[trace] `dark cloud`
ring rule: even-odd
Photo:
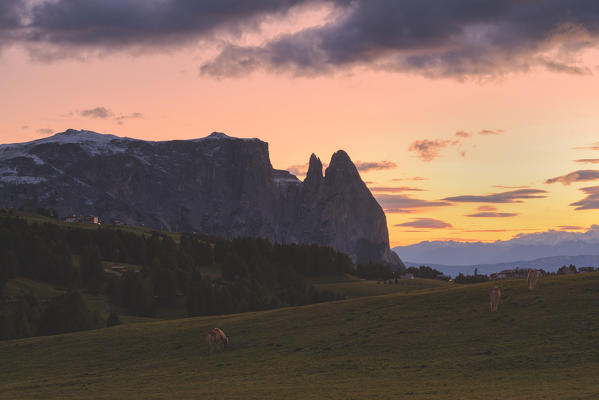
[[[373,170],[383,170],[396,168],[398,166],[394,162],[386,161],[371,162],[365,161],[356,161],[355,165],[358,170],[362,172]]]
[[[428,140],[430,139],[417,140],[413,142],[408,149],[408,151],[412,151],[417,153],[419,158],[427,162],[432,160],[439,156],[439,153],[444,149],[451,146],[458,146],[465,142],[468,139],[472,137],[472,134],[464,131],[458,131],[453,135],[458,138],[452,140],[448,139],[442,139]],[[480,135],[497,135],[504,130],[499,130],[493,131],[484,129],[479,132]],[[462,157],[466,157],[466,152],[459,148],[458,149],[458,154]]]
[[[116,116],[114,119],[119,125],[122,125],[126,120],[133,119],[143,119],[143,114],[138,112],[134,112],[134,113],[123,115]]]
[[[441,150],[451,145],[455,145],[460,142],[457,140],[443,140],[439,139],[433,140],[424,139],[415,141],[411,144],[408,150],[416,152],[421,160],[428,162],[436,158]]]
[[[484,233],[503,232],[508,232],[511,230],[501,229],[480,229],[478,230],[462,230],[462,232],[475,233]]]
[[[494,218],[504,218],[517,216],[518,214],[514,213],[510,213],[490,212],[478,212],[480,213],[469,214],[464,216],[471,217]]]
[[[592,70],[588,67],[584,65],[571,65],[561,62],[553,60],[546,60],[541,58],[540,61],[549,71],[574,75],[579,75],[583,76],[588,75],[592,75]]]
[[[497,185],[492,186],[496,188],[507,189],[527,189],[531,187],[526,185],[522,186],[513,186]]]
[[[297,74],[323,74],[340,68],[366,65],[378,69],[415,72],[434,77],[445,77],[492,76],[513,71],[526,71],[537,64],[551,71],[577,74],[586,73],[588,67],[575,63],[573,55],[596,44],[599,30],[599,6],[593,0],[557,0],[535,1],[491,0],[354,0],[339,17],[321,26],[278,37],[262,46],[248,47],[229,45],[214,59],[201,67],[202,72],[218,76],[244,74],[253,69],[287,70]]]
[[[443,201],[456,202],[492,203],[521,203],[523,199],[529,199],[546,198],[547,196],[543,195],[548,191],[536,189],[519,189],[510,191],[485,195],[467,195],[444,198]]]
[[[396,193],[410,191],[426,191],[423,189],[412,187],[402,186],[400,187],[370,187],[369,189],[373,192],[379,192]]]
[[[579,226],[563,225],[557,227],[559,228],[559,229],[564,231],[577,230],[583,230],[584,228]]]
[[[37,133],[41,135],[49,135],[53,133],[54,132],[53,129],[45,128],[41,128],[37,130]]]
[[[547,184],[557,183],[561,183],[564,185],[569,185],[576,182],[592,181],[593,180],[599,179],[599,170],[578,170],[562,176],[560,176],[546,180]]]
[[[499,135],[504,132],[500,129],[494,130],[484,129],[480,131],[479,130],[479,135]]]
[[[116,114],[112,111],[105,107],[100,106],[90,109],[83,110],[76,112],[80,115],[87,118],[103,119],[107,119],[111,118],[120,125],[123,125],[124,122],[131,119],[143,119],[143,114],[139,112],[135,112],[128,114]]]
[[[95,108],[83,110],[79,112],[80,115],[84,117],[103,119],[109,118],[113,116],[113,114],[111,111],[104,107],[95,107]]]
[[[216,29],[223,29],[238,35],[242,32],[255,29],[262,18],[284,13],[294,6],[309,2],[305,0],[207,0],[203,1],[187,0],[59,0],[37,4],[32,8],[26,40],[30,42],[51,44],[78,50],[88,49],[113,51],[128,47],[147,48],[166,46],[179,46],[196,42],[201,39],[209,37]]]
[[[23,10],[24,5],[23,0],[0,0],[0,52],[4,46],[14,43],[13,42],[18,39],[18,37],[22,23],[19,15]]]
[[[387,213],[410,213],[417,209],[445,206],[451,206],[452,204],[446,201],[431,201],[413,198],[407,195],[399,194],[376,194],[375,197]]]
[[[20,27],[22,24],[19,15],[23,11],[24,4],[22,0],[2,0],[0,3],[0,32],[4,31],[4,32]]]
[[[590,68],[576,61],[578,52],[596,45],[599,28],[599,7],[594,0],[549,0],[543,1],[485,0],[236,0],[60,0],[48,1],[2,0],[0,4],[0,45],[17,42],[25,44],[40,59],[89,52],[110,52],[125,49],[157,49],[179,47],[205,41],[221,46],[224,31],[238,37],[247,32],[259,30],[260,24],[266,18],[281,17],[296,6],[329,4],[335,9],[325,23],[290,34],[280,35],[260,46],[246,47],[226,42],[217,56],[201,66],[201,72],[217,76],[245,74],[254,69],[265,69],[307,75],[321,74],[356,66],[393,71],[413,72],[433,77],[487,77],[514,71],[526,71],[535,66],[540,66],[554,72],[574,74],[589,74]]]
[[[592,144],[587,146],[576,147],[573,149],[586,150],[599,150],[599,142],[596,142]]]
[[[440,220],[429,218],[416,218],[411,221],[399,224],[393,225],[396,227],[409,227],[414,228],[435,229],[452,228],[453,226],[446,222]]]
[[[595,158],[591,158],[593,159],[582,159],[574,160],[575,162],[580,163],[597,164],[599,164],[599,159]]]
[[[579,189],[588,196],[577,202],[569,204],[576,207],[575,210],[580,210],[599,209],[599,186],[589,187]]]

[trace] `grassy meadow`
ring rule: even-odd
[[[348,275],[344,277],[314,280],[313,283],[316,289],[330,291],[342,295],[349,298],[354,297],[373,296],[387,294],[397,294],[427,290],[434,290],[445,287],[449,287],[448,283],[440,280],[428,279],[398,280],[397,283],[384,283],[380,281],[365,280]]]
[[[396,292],[308,306],[241,314],[128,324],[99,330],[0,342],[0,398],[13,399],[42,398],[78,399],[85,398],[116,399],[131,398],[278,399],[599,399],[599,272],[576,275],[542,278],[536,291],[528,292],[524,280],[499,282],[503,292],[499,312],[489,313],[488,292],[492,284],[455,285],[431,283],[431,287],[407,288],[399,285]],[[354,296],[360,284],[366,294],[396,286],[360,281],[341,280],[322,284]],[[208,354],[204,335],[214,325],[221,328],[230,336],[230,345],[220,353]]]

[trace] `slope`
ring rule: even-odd
[[[120,398],[335,399],[366,398],[453,399],[476,398],[511,399],[590,399],[599,397],[599,273],[544,278],[535,292],[527,292],[524,281],[501,281],[503,295],[499,313],[488,312],[488,284],[446,287],[435,290],[353,299],[310,306],[225,316],[145,323],[50,337],[39,337],[0,343],[4,362],[0,364],[0,398]],[[205,331],[215,326],[221,327],[231,338],[231,345],[221,353],[208,355],[204,341]]]

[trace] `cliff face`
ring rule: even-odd
[[[170,230],[198,232],[225,237],[258,236],[281,242],[317,243],[331,246],[350,255],[357,262],[384,261],[396,264],[402,262],[390,251],[385,215],[363,182],[347,154],[342,151],[335,153],[324,176],[320,160],[312,154],[309,173],[303,183],[287,171],[274,170],[270,163],[267,143],[256,139],[237,139],[218,132],[201,139],[179,141],[151,142],[83,131],[70,130],[48,138],[26,143],[0,146],[0,207],[15,208],[19,207],[56,209],[60,215],[77,214],[97,215],[107,221],[118,219],[127,224],[143,225]]]
[[[289,234],[289,240],[306,243],[314,242],[329,245],[350,255],[358,263],[383,261],[399,265],[400,260],[389,248],[388,231],[384,212],[362,180],[355,166],[345,152],[341,150],[333,154],[324,176],[322,172],[322,163],[315,155],[311,156],[308,172],[302,186],[297,222]]]

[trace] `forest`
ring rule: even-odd
[[[52,334],[106,326],[106,316],[91,308],[85,300],[85,295],[105,296],[114,308],[108,323],[118,323],[117,310],[139,316],[154,317],[158,307],[185,309],[187,316],[216,315],[308,304],[338,299],[339,295],[315,290],[308,280],[312,277],[339,275],[354,272],[355,268],[348,256],[325,246],[270,243],[262,238],[243,238],[228,240],[199,235],[185,234],[177,235],[154,231],[145,235],[109,226],[87,226],[48,222],[31,222],[8,211],[0,211],[0,339]],[[3,293],[8,279],[20,277],[45,282],[66,290],[66,294],[43,300],[30,295],[7,296]],[[106,265],[134,265],[140,268],[129,268],[120,276],[111,273]],[[219,277],[207,276],[206,268],[219,270]]]

